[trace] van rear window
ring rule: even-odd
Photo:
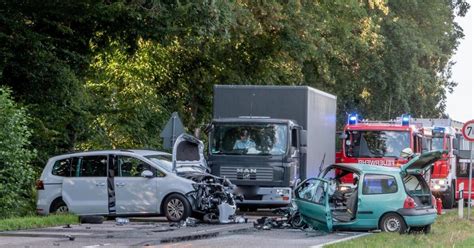
[[[52,170],[52,174],[56,176],[69,177],[70,177],[70,159],[62,159],[64,160],[59,160],[54,163]]]

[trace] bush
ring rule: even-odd
[[[11,91],[6,88],[0,87],[0,219],[15,216],[24,215],[32,212],[32,202],[34,178],[34,172],[30,164],[35,152],[27,148],[31,132],[28,127],[29,118],[25,109],[14,102],[11,96]]]

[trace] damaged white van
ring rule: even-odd
[[[91,215],[114,216],[143,216],[164,215],[170,221],[181,221],[192,215],[202,217],[211,222],[227,223],[233,220],[236,208],[233,190],[234,186],[227,180],[208,174],[208,168],[203,155],[203,145],[201,141],[190,135],[184,134],[178,137],[173,149],[173,155],[167,153],[149,150],[112,150],[81,152],[56,156],[49,159],[36,186],[38,190],[37,212],[43,215],[51,213],[71,212],[81,216]]]

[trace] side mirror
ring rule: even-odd
[[[290,156],[293,158],[298,156],[297,152],[296,154],[296,149],[294,147],[290,147],[290,151],[289,149],[290,153]]]
[[[341,133],[339,136],[340,139],[347,139],[348,137],[349,136],[345,133]]]
[[[303,147],[307,146],[307,131],[305,130],[300,130],[300,146],[305,146]]]
[[[141,173],[141,177],[148,178],[153,178],[153,173],[149,170],[145,170]]]
[[[459,139],[458,138],[454,138],[453,141],[453,150],[459,150]]]

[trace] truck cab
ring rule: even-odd
[[[254,207],[271,206],[269,207],[286,206],[291,202],[292,187],[300,180],[300,159],[304,157],[302,153],[304,146],[302,137],[304,132],[301,127],[294,120],[280,119],[274,119],[267,117],[239,117],[237,118],[221,118],[213,120],[209,134],[208,163],[213,174],[229,179],[234,184],[238,186],[238,190],[243,194],[244,199],[239,205],[248,205]]]
[[[344,128],[344,132],[341,134],[342,142],[342,151],[338,153],[337,162],[346,163],[355,163],[376,165],[394,167],[399,167],[409,161],[399,156],[404,148],[409,148],[416,153],[422,153],[429,150],[429,139],[427,135],[419,131],[417,127],[409,124],[409,121],[401,121],[364,121],[350,120],[350,115],[348,123]]]
[[[442,198],[443,206],[445,208],[452,208],[455,202],[455,182],[454,182],[456,175],[456,158],[454,150],[453,143],[456,137],[456,132],[454,128],[450,127],[434,126],[432,129],[433,137],[431,150],[446,150],[449,152],[443,155],[441,159],[434,163],[431,173],[430,187],[434,195]]]

